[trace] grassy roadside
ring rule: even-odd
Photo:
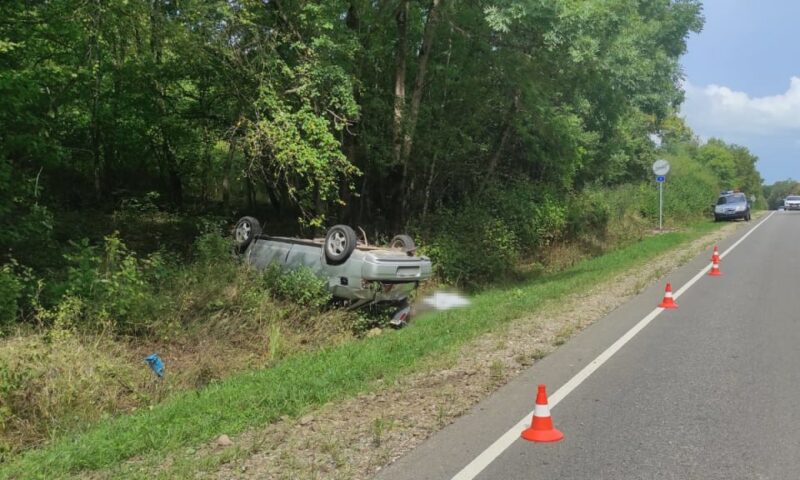
[[[473,298],[473,305],[469,309],[428,315],[418,318],[411,328],[352,343],[295,356],[271,368],[238,376],[195,393],[180,395],[150,410],[104,422],[82,434],[57,440],[48,447],[23,454],[13,462],[0,468],[0,476],[15,478],[52,478],[84,470],[101,470],[113,467],[134,456],[144,460],[156,460],[178,449],[207,441],[220,433],[232,434],[273,421],[283,416],[295,417],[316,406],[372,388],[376,379],[390,380],[418,368],[425,358],[455,349],[481,334],[537,309],[545,303],[579,291],[596,282],[714,230],[718,226],[710,222],[702,222],[682,231],[655,236],[603,256],[582,262],[568,270],[511,287],[488,290]]]

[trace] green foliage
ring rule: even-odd
[[[211,231],[198,236],[194,244],[195,257],[197,261],[203,264],[214,264],[232,260],[233,246],[230,238],[221,235],[215,231]]]
[[[147,237],[148,223],[135,220],[169,221],[169,209],[195,200],[206,213],[217,200],[224,206],[267,203],[283,218],[297,218],[303,227],[318,227],[331,216],[386,232],[416,219],[430,235],[430,252],[441,261],[443,277],[468,283],[501,275],[523,255],[532,255],[567,236],[603,231],[606,214],[599,200],[580,200],[582,189],[641,183],[657,150],[649,135],[662,131],[668,146],[694,141],[673,112],[681,100],[679,58],[686,50],[686,36],[702,27],[701,5],[695,0],[638,4],[623,0],[600,2],[506,0],[489,5],[478,2],[379,2],[334,0],[326,2],[199,1],[155,2],[57,0],[35,3],[13,0],[0,6],[5,22],[0,27],[0,132],[0,245],[10,245],[14,258],[42,272],[62,256],[53,242],[51,207],[120,206],[114,218],[119,225],[97,234],[94,241],[118,228],[134,251],[156,251],[167,239],[150,239],[159,246],[142,250],[133,237]],[[112,290],[85,276],[94,268],[105,283],[119,284],[124,298],[107,315],[131,319],[148,259],[121,251],[116,274],[88,258],[73,258],[70,282],[85,296]],[[752,192],[759,180],[754,173],[754,158],[740,149],[711,142],[699,151],[700,160],[721,180]],[[200,240],[196,252],[205,263],[222,254],[222,244],[209,237]],[[693,197],[700,186],[674,183],[670,188]]]
[[[276,265],[271,265],[264,273],[264,282],[270,292],[277,298],[315,309],[319,309],[326,305],[332,298],[327,286],[327,282],[319,277],[310,269],[305,267],[291,270],[285,270]]]
[[[789,180],[779,181],[764,187],[764,195],[768,208],[775,209],[784,205],[784,201],[787,196],[800,194],[800,183],[794,180],[788,179]]]
[[[455,284],[471,284],[500,279],[509,273],[519,256],[519,242],[515,234],[502,219],[493,218],[491,212],[481,205],[472,204],[457,212],[444,211],[439,213],[433,221],[438,231],[432,235],[432,240],[420,251],[430,257],[439,276],[447,282]]]
[[[697,158],[699,162],[709,168],[715,177],[719,186],[724,190],[738,190],[757,197],[757,204],[763,207],[764,203],[762,187],[762,179],[755,166],[758,158],[745,147],[726,143],[717,139],[712,139],[697,149]]]
[[[720,191],[720,183],[714,175],[695,160],[684,157],[674,157],[670,159],[672,165],[668,179],[664,186],[664,214],[670,224],[677,224],[709,214],[711,210],[710,205],[714,203]],[[657,206],[657,192],[649,203]],[[657,218],[657,208],[654,208],[649,218]]]
[[[38,203],[39,189],[37,177],[32,178],[14,169],[8,160],[3,156],[2,147],[0,147],[0,259],[12,256],[27,265],[41,265],[41,257],[47,252],[49,244],[52,240],[53,218],[49,209]]]
[[[376,309],[376,310],[357,311],[352,320],[351,328],[354,334],[359,337],[363,337],[365,335],[371,330],[377,328],[385,328],[389,326],[389,322],[391,319],[391,314],[389,309]]]
[[[430,256],[438,273],[445,281],[457,284],[472,284],[501,279],[512,273],[519,259],[525,254],[529,255],[561,238],[567,223],[566,207],[552,195],[524,182],[515,182],[506,188],[492,187],[487,189],[480,200],[468,202],[463,208],[454,211],[444,210],[431,217],[427,224],[431,231],[425,234],[432,239],[422,250]]]
[[[160,254],[156,253],[140,259],[115,234],[105,238],[102,248],[90,245],[87,239],[72,243],[71,251],[64,255],[68,263],[66,280],[62,286],[65,296],[54,310],[39,312],[40,318],[52,321],[57,318],[60,310],[69,299],[83,299],[71,319],[72,326],[91,329],[108,328],[121,332],[132,333],[147,328],[159,306],[160,300],[156,294],[157,288],[167,275],[167,268]]]
[[[0,75],[1,187],[10,165],[16,185],[24,186],[26,201],[0,198],[0,222],[9,206],[35,205],[40,188],[47,193],[46,205],[82,206],[126,199],[124,209],[153,209],[154,203],[141,199],[156,192],[160,208],[190,199],[254,204],[260,200],[314,228],[327,218],[354,214],[395,226],[441,205],[457,211],[463,198],[509,176],[553,189],[559,198],[594,182],[611,185],[640,180],[655,152],[648,137],[681,101],[679,57],[686,51],[686,37],[702,27],[701,5],[695,0],[638,4],[625,0],[598,2],[506,0],[489,4],[478,2],[402,2],[398,5],[369,1],[283,2],[200,0],[157,2],[55,0],[35,3],[11,0],[0,5]],[[407,8],[403,21],[389,10]],[[14,235],[28,241],[32,232],[25,231]]]
[[[606,233],[611,215],[612,206],[609,197],[614,191],[610,189],[588,189],[583,192],[570,198],[567,209],[567,236],[572,239],[584,239],[594,236],[604,238]],[[621,216],[631,207],[625,206],[617,214]]]
[[[516,237],[523,252],[531,253],[540,248],[545,247],[561,237],[566,224],[566,210],[562,202],[544,188],[522,181],[515,181],[502,186],[496,185],[485,194],[484,203],[495,217],[503,220]]]
[[[123,199],[119,209],[115,211],[115,215],[119,215],[126,218],[150,214],[159,211],[158,203],[161,196],[157,191],[150,191],[141,196],[134,196]]]

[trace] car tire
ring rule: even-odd
[[[720,220],[721,219],[717,216],[715,216],[714,219],[715,222],[719,222]]]
[[[410,255],[416,250],[415,242],[409,235],[403,234],[399,234],[394,237],[389,244],[390,248],[397,248],[401,249],[405,252]]]
[[[745,221],[751,221],[751,216],[749,212],[748,212],[745,217]]]
[[[261,226],[258,220],[253,217],[245,216],[238,220],[233,230],[234,244],[238,252],[243,252],[256,236],[260,235],[263,232]]]
[[[334,225],[327,232],[323,245],[324,254],[326,259],[329,264],[338,265],[345,262],[356,248],[357,238],[355,231],[350,227],[346,225]]]

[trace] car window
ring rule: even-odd
[[[796,201],[800,200],[800,196],[789,196],[788,195],[787,200],[792,201]]]
[[[739,203],[745,203],[747,200],[745,194],[736,194],[732,195],[727,195],[719,197],[717,204],[718,205],[732,204]]]

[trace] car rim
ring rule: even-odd
[[[237,242],[241,243],[245,242],[249,238],[251,230],[249,223],[245,222],[240,225],[236,230],[236,238]]]
[[[336,256],[340,255],[345,251],[346,243],[346,238],[342,232],[336,231],[329,237],[327,245],[328,251],[331,254]]]

